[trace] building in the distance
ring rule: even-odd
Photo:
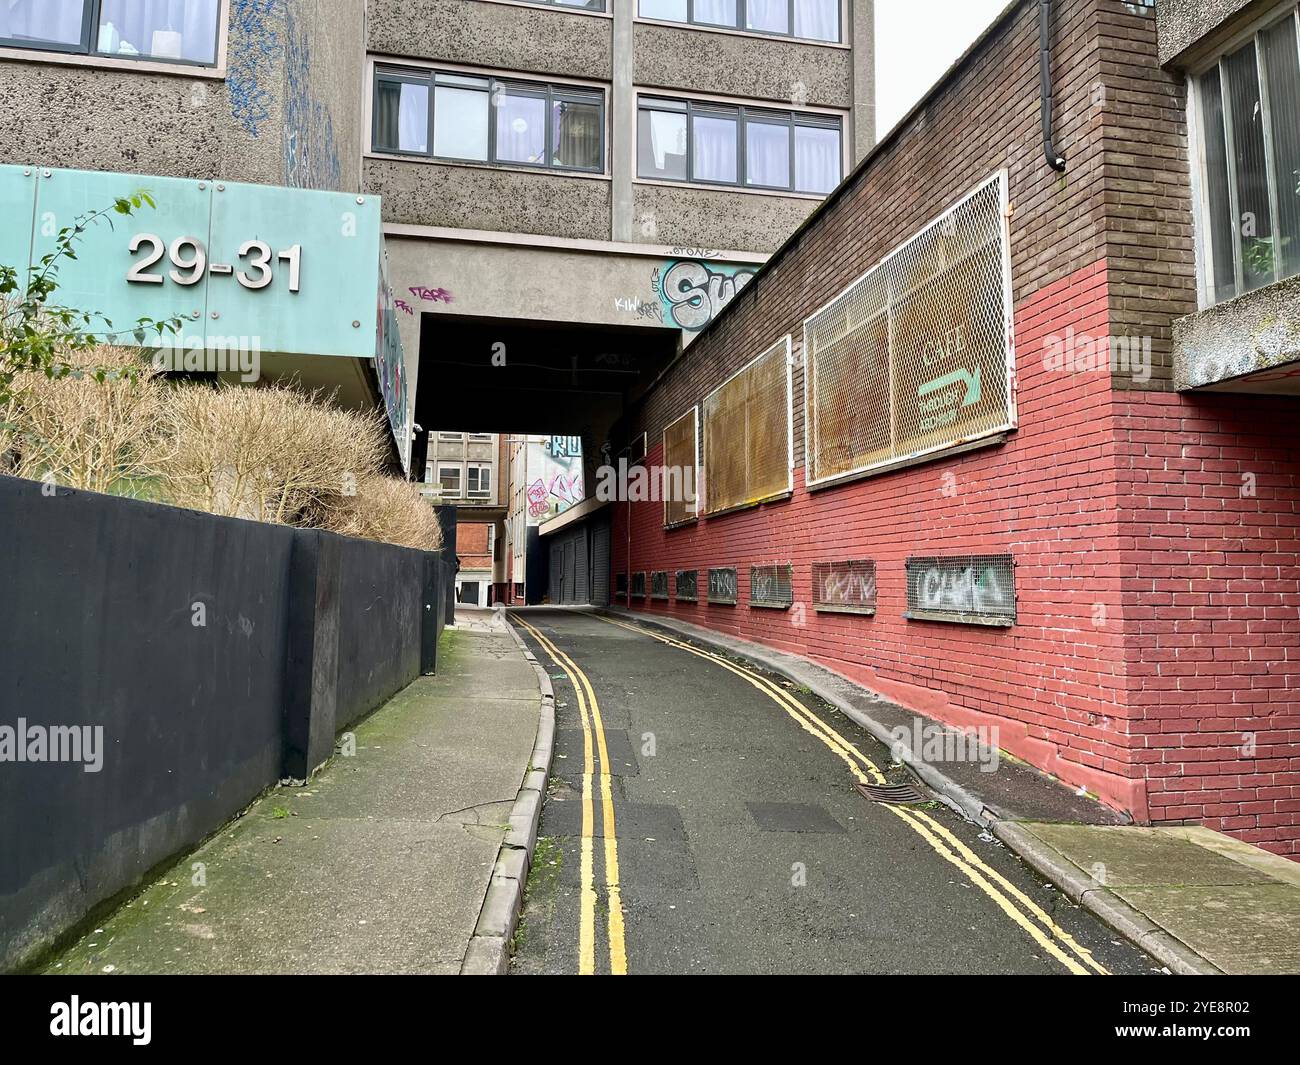
[[[552,564],[552,550],[541,538],[541,526],[580,505],[588,495],[581,438],[576,436],[518,436],[508,438],[509,470],[509,510],[506,527],[506,553],[509,571],[505,602],[525,604],[590,601],[585,591],[588,584],[589,562],[570,557],[568,567],[563,572]],[[573,583],[580,568],[584,594],[580,601],[574,597]]]
[[[433,502],[455,506],[457,522],[457,553],[461,568],[457,577],[457,600],[470,605],[490,606],[495,600],[493,586],[504,582],[504,561],[496,561],[496,546],[504,531],[508,490],[506,483],[505,440],[496,433],[432,432],[421,441],[425,456],[422,492]]]

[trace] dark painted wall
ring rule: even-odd
[[[436,564],[428,581],[423,552],[88,493],[0,476],[0,726],[103,726],[102,769],[87,773],[83,764],[0,761],[0,969],[8,968],[77,923],[97,904],[136,884],[151,868],[202,840],[283,775],[305,777],[331,754],[334,735],[419,676],[425,618],[436,636],[442,622],[443,570]]]

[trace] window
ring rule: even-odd
[[[443,497],[451,498],[459,498],[461,494],[462,470],[458,465],[440,465],[438,469],[438,475]]]
[[[757,33],[836,43],[841,43],[840,0],[640,0],[639,13],[642,18],[744,30]]]
[[[410,68],[376,68],[373,115],[373,147],[376,152],[421,156],[441,160],[479,162],[589,172],[604,171],[604,95],[598,90],[536,82],[515,81]]]
[[[889,255],[803,324],[806,373],[807,474],[809,486],[830,483],[1007,431],[1017,424],[1011,383],[1013,351],[1005,175],[993,177]]]
[[[445,441],[453,441],[458,442],[463,440],[465,434],[456,432],[439,432],[439,439]]]
[[[787,335],[704,399],[702,405],[705,514],[716,515],[785,496],[792,491],[791,384],[791,342]]]
[[[542,5],[558,6],[557,7],[599,12],[606,11],[605,0],[524,0],[524,2]]]
[[[826,195],[840,182],[842,174],[841,120],[832,116],[650,97],[639,99],[638,144],[638,174],[642,178],[780,190]]]
[[[695,520],[698,513],[698,499],[696,487],[698,459],[698,408],[692,407],[689,411],[663,430],[664,495],[664,526],[672,526]]]
[[[467,496],[472,499],[477,498],[490,498],[492,489],[492,470],[490,466],[470,464],[467,470]]]
[[[209,66],[216,65],[222,0],[0,0],[0,45],[79,54],[162,61]]]
[[[1300,124],[1300,15],[1294,7],[1285,17],[1264,27],[1245,44],[1222,57],[1195,80],[1202,153],[1201,235],[1205,302],[1210,305],[1300,273]]]

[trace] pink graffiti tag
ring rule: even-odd
[[[448,290],[441,288],[432,288],[425,286],[414,286],[409,290],[415,298],[428,302],[441,302],[449,304],[455,299]]]
[[[401,299],[394,300],[394,306],[408,315],[415,315],[415,310],[407,302]]]

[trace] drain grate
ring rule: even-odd
[[[869,801],[892,805],[903,805],[924,803],[930,800],[911,784],[866,785],[859,783],[855,787]]]

